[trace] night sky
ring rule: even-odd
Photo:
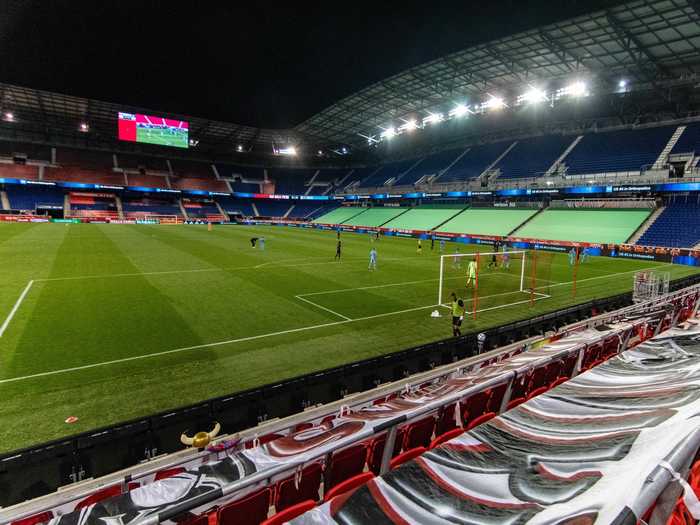
[[[274,3],[192,2],[45,0],[0,0],[0,81],[62,93],[143,107],[165,113],[173,112],[263,127],[288,128],[359,89],[410,67],[475,44],[622,2],[595,0],[493,0],[486,2],[427,2],[415,3],[380,1],[365,4],[354,2],[291,2],[277,8]]]

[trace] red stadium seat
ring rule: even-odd
[[[270,504],[271,492],[269,488],[265,487],[250,494],[236,501],[227,504],[218,510],[218,525],[258,525],[267,519]]]
[[[574,371],[578,358],[578,352],[570,354],[564,359],[564,363],[563,368],[561,372],[562,376],[570,377],[573,375]]]
[[[470,430],[478,426],[495,417],[497,415],[493,412],[488,412],[476,418],[470,422],[466,429],[466,430]]]
[[[528,394],[528,398],[526,399],[530,399],[544,393],[548,391],[550,387],[548,386],[543,386],[534,390]]]
[[[567,377],[561,377],[554,381],[550,387],[550,389],[560,385],[561,384],[569,380],[571,378]]]
[[[276,514],[262,523],[261,525],[281,525],[290,521],[310,510],[316,506],[315,502],[311,500],[307,500],[299,503],[281,512],[276,513]]]
[[[428,450],[424,447],[418,447],[405,451],[391,460],[390,465],[390,469],[392,470],[409,461],[421,455]]]
[[[277,512],[284,510],[306,500],[319,501],[319,490],[323,471],[321,463],[314,463],[305,467],[301,472],[299,479],[294,476],[281,480],[277,485],[274,504]]]
[[[403,446],[406,450],[415,448],[421,446],[426,447],[430,444],[435,424],[435,418],[431,416],[408,425],[405,432]]]
[[[488,412],[500,413],[502,401],[508,386],[505,382],[504,384],[493,387],[489,390],[490,394],[488,404],[486,410]]]
[[[511,398],[526,397],[529,388],[531,376],[531,372],[529,372],[520,376],[516,377],[512,384],[511,393]]]
[[[518,398],[511,399],[507,405],[507,411],[508,411],[516,407],[526,401],[526,398],[522,397],[518,397]]]
[[[12,522],[12,525],[34,525],[45,522],[50,520],[54,517],[53,512],[49,511],[41,513],[25,518]]]
[[[181,467],[173,467],[175,468],[165,469],[157,472],[154,479],[156,481],[168,478],[179,474],[185,472],[185,468]]]
[[[183,522],[178,523],[178,525],[209,525],[210,515],[208,514],[204,514],[202,515],[194,516],[187,520]]]
[[[375,475],[379,475],[381,468],[381,462],[387,435],[384,435],[374,439],[370,444],[368,458],[368,467]],[[404,429],[399,428],[397,431],[396,439],[394,445],[394,449],[392,452],[392,457],[396,456],[401,452],[403,440]]]
[[[435,438],[430,444],[429,449],[433,449],[448,441],[457,437],[463,434],[464,430],[460,428],[456,428],[445,433]]]
[[[541,366],[537,368],[532,372],[528,386],[528,392],[535,389],[547,384],[547,366]]]
[[[439,414],[437,419],[435,432],[439,435],[447,432],[457,428],[457,423],[455,419],[455,410],[456,404],[452,404],[442,408]]]
[[[362,472],[366,463],[367,453],[367,444],[361,443],[350,447],[332,454],[326,469],[324,483],[324,489],[328,490],[338,484]]]
[[[488,391],[484,391],[482,392],[478,392],[470,396],[462,402],[463,411],[463,423],[466,425],[469,421],[474,419],[485,413],[487,411],[490,395]]]
[[[365,472],[352,477],[337,485],[324,494],[323,502],[326,502],[338,495],[348,492],[353,491],[363,485],[376,476],[371,472]]]

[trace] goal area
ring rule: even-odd
[[[438,298],[438,305],[450,307],[454,296],[464,301],[467,314],[477,318],[477,313],[518,305],[527,305],[550,297],[549,291],[552,254],[539,252],[534,250],[506,250],[497,252],[457,253],[440,256],[440,268]]]

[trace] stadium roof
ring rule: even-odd
[[[612,89],[623,75],[633,87],[635,83],[656,86],[669,81],[693,82],[700,69],[700,3],[696,0],[639,0],[468,48],[407,70],[370,86],[337,102],[294,128],[299,133],[323,142],[367,146],[367,136],[378,136],[382,130],[393,123],[401,124],[400,118],[424,117],[431,111],[447,111],[463,101],[483,101],[488,94],[522,93],[526,85],[549,84],[583,78],[601,90]]]
[[[433,111],[448,111],[458,103],[483,102],[491,93],[514,98],[529,85],[546,86],[551,90],[575,79],[585,79],[595,94],[613,92],[620,78],[625,77],[632,90],[647,88],[659,90],[668,85],[697,85],[700,68],[700,0],[637,0],[632,2],[474,46],[412,68],[369,86],[343,99],[291,129],[265,129],[197,117],[161,112],[0,83],[0,117],[7,112],[13,113],[14,123],[0,118],[0,132],[5,138],[20,137],[25,140],[79,142],[96,146],[115,147],[118,112],[136,112],[187,120],[191,139],[198,141],[200,154],[232,152],[238,147],[264,154],[271,153],[273,146],[295,145],[307,152],[344,146],[359,147],[368,146],[367,136],[379,136],[383,128],[392,124],[401,125],[401,118],[423,118]],[[80,125],[84,122],[89,126],[89,133],[81,133]]]

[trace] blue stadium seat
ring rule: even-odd
[[[655,162],[675,130],[676,126],[586,134],[566,158],[564,162],[568,168],[568,174],[587,174],[636,171]]]
[[[10,204],[11,209],[16,210],[23,210],[34,211],[37,206],[45,205],[50,206],[63,206],[64,202],[64,192],[58,188],[50,186],[41,186],[7,185],[6,190]]]
[[[464,155],[437,180],[441,183],[463,181],[476,178],[506,150],[512,141],[501,142],[481,145],[473,147]]]
[[[638,245],[672,247],[692,247],[700,241],[700,205],[696,202],[670,202],[662,213],[637,242]]]
[[[677,142],[672,149],[670,153],[672,154],[693,152],[700,151],[700,123],[691,123],[686,126],[686,128],[679,138]]]
[[[551,136],[521,139],[495,167],[501,169],[500,179],[510,179],[534,177],[543,175],[553,164],[573,141],[576,137],[570,136]]]
[[[414,184],[423,177],[433,175],[437,175],[446,168],[460,156],[466,149],[460,148],[440,152],[425,158],[417,165],[401,178],[397,184],[402,185]]]

